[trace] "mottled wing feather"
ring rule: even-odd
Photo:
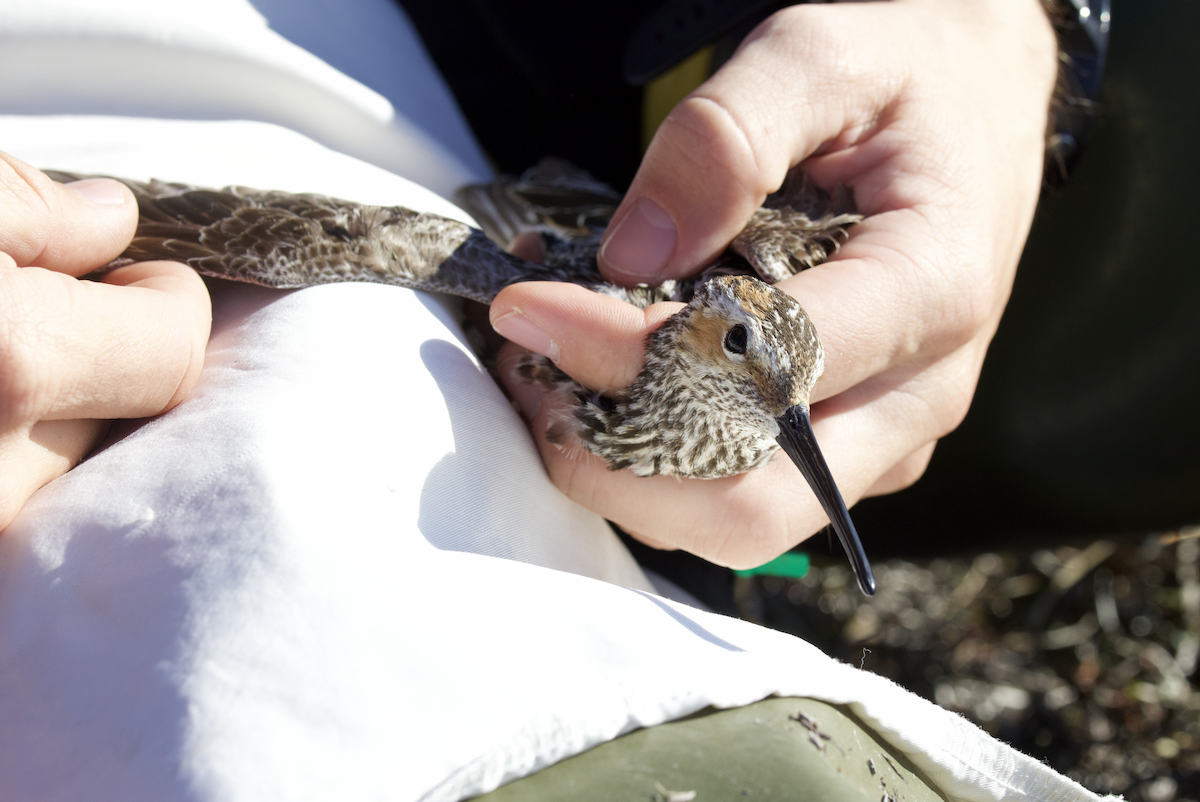
[[[849,214],[822,217],[814,221],[805,214],[789,207],[777,208],[762,207],[755,212],[747,225],[731,244],[729,248],[746,259],[764,281],[775,283],[827,260],[837,249],[846,236],[848,227],[858,222],[862,217]]]
[[[800,167],[794,167],[788,172],[781,187],[765,199],[763,206],[770,208],[781,208],[788,207],[807,216],[813,220],[828,216],[833,217],[845,214],[856,214],[857,210],[852,190],[840,182],[831,193],[813,183],[806,172]]]
[[[840,183],[831,194],[814,184],[800,168],[793,168],[778,191],[770,195],[731,244],[730,250],[743,257],[765,282],[775,283],[827,260],[838,248],[847,235],[847,229],[863,218],[856,213],[852,190]]]
[[[490,238],[505,248],[522,234],[531,231],[566,239],[599,235],[607,225],[621,198],[621,194],[565,160],[546,157],[519,178],[503,175],[483,184],[463,186],[456,193],[455,200],[473,216]]]
[[[551,156],[541,158],[538,163],[524,172],[520,180],[521,186],[530,191],[539,190],[553,194],[557,190],[562,190],[563,197],[582,198],[586,197],[615,204],[621,200],[621,194],[607,184],[597,179],[585,170],[565,159]]]
[[[550,421],[546,434],[548,440],[566,449],[576,439],[584,443],[604,450],[604,457],[609,469],[615,471],[639,465],[645,452],[660,447],[670,432],[661,429],[647,430],[632,443],[629,438],[638,426],[625,419],[626,409],[617,410],[622,402],[604,396],[577,383],[546,357],[530,353],[517,363],[516,371],[519,378],[526,383],[538,386],[548,392],[571,396],[576,404],[572,415]],[[659,472],[658,466],[641,466],[644,476]]]
[[[515,202],[510,190],[516,179],[507,175],[501,175],[486,183],[466,185],[456,190],[454,198],[458,205],[470,214],[489,238],[502,247],[506,248],[521,235],[527,232],[544,232],[547,226],[537,217],[534,209],[527,204]]]
[[[812,184],[801,171],[793,171],[716,264],[697,277],[657,287],[620,288],[604,281],[595,264],[600,237],[620,197],[615,191],[564,160],[545,159],[518,179],[506,178],[464,190],[467,205],[494,238],[506,242],[525,230],[543,231],[546,247],[545,264],[539,266],[509,255],[486,235],[454,220],[397,207],[369,206],[322,196],[230,187],[218,191],[159,181],[125,181],[138,198],[141,218],[137,234],[121,260],[169,259],[185,262],[203,274],[281,288],[340,282],[378,282],[457,295],[488,303],[503,286],[523,280],[569,281],[644,307],[662,300],[690,301],[696,286],[717,275],[756,273],[773,283],[826,259],[844,236],[845,228],[858,220],[849,191],[841,187],[831,195]],[[68,181],[86,177],[68,173],[50,173],[55,180]]]
[[[584,170],[565,160],[553,157],[545,157],[536,165],[525,172],[508,190],[516,201],[532,208],[540,219],[561,235],[583,236],[600,233],[608,225],[622,195]]]
[[[139,182],[120,179],[130,187],[139,202],[140,220],[135,238],[117,262],[166,259],[184,262],[202,274],[278,288],[296,288],[328,283],[373,282],[452,294],[487,303],[505,286],[514,282],[534,280],[570,281],[571,274],[523,261],[504,252],[479,231],[452,219],[398,207],[370,206],[314,194],[299,194],[234,187],[212,190],[159,181]],[[85,176],[59,172],[51,175],[55,180],[71,181]]]

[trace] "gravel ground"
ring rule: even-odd
[[[805,638],[832,655],[885,676],[948,709],[958,711],[994,735],[1100,793],[1122,794],[1130,802],[1200,801],[1200,697],[1196,671],[1200,640],[1200,526],[1131,543],[1099,540],[1083,548],[1060,547],[1025,553],[986,553],[967,559],[893,560],[875,565],[880,591],[869,600],[856,591],[852,574],[840,561],[819,559],[803,580],[757,577],[735,579],[734,598],[742,616]]]

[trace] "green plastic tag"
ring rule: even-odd
[[[762,575],[796,579],[803,577],[808,573],[810,566],[809,554],[802,552],[786,552],[778,557],[764,564],[752,569],[733,571],[738,576],[749,576]]]

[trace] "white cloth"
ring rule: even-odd
[[[214,289],[214,330],[200,383],[178,408],[136,428],[36,495],[0,539],[0,800],[53,802],[384,799],[455,800],[481,793],[635,728],[669,721],[709,705],[739,706],[772,694],[805,695],[850,705],[956,800],[1093,800],[1082,788],[889,682],[830,659],[796,638],[661,599],[601,520],[565,500],[546,480],[528,433],[461,341],[451,301],[401,289],[368,285],[328,286],[287,293],[222,283]],[[458,214],[439,198],[389,173],[270,123],[38,116],[0,116],[0,146],[41,167],[303,190]],[[247,36],[268,40],[255,14],[230,1],[166,5],[140,29],[131,15],[110,53],[111,32],[67,30],[88,42],[79,52],[118,59],[132,36],[154,41],[208,13],[208,21],[188,33],[206,53],[222,53]],[[315,93],[345,93],[348,105],[374,91],[277,42],[245,76],[276,70]],[[411,136],[380,164],[436,166],[444,185],[470,160]],[[0,1],[0,55],[8,51],[14,18],[51,42],[62,3],[37,3],[16,14]],[[339,142],[354,142],[363,129],[419,130],[411,121],[372,122],[362,113],[347,119]],[[136,84],[128,103],[153,106],[152,89]],[[214,90],[204,114],[229,117]],[[422,54],[412,51],[414,75],[429,71]],[[161,47],[154,57],[169,63],[179,54]],[[0,105],[12,99],[7,80],[0,85]]]

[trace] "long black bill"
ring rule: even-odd
[[[815,438],[810,422],[808,409],[801,406],[793,406],[777,419],[781,432],[776,440],[803,474],[829,518],[846,552],[854,571],[860,588],[865,595],[874,595],[876,588],[874,576],[848,511]]]

